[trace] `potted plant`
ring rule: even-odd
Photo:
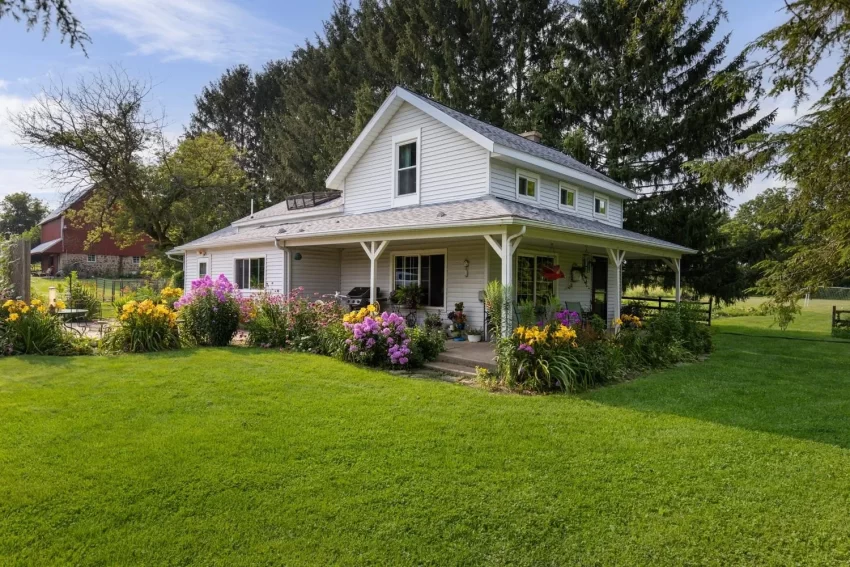
[[[402,286],[394,290],[390,295],[390,299],[394,304],[403,306],[408,309],[415,310],[419,308],[423,302],[423,292],[421,288],[418,284],[411,284],[407,286]]]
[[[474,343],[480,342],[482,339],[483,331],[480,329],[471,329],[467,331],[467,338],[469,342]]]

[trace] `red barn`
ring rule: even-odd
[[[150,241],[144,237],[128,247],[120,248],[108,234],[96,242],[86,247],[85,240],[92,227],[88,225],[81,227],[74,226],[66,217],[68,211],[81,209],[91,194],[89,190],[50,213],[40,224],[41,232],[41,244],[31,249],[32,261],[41,261],[42,272],[48,275],[65,275],[72,271],[78,271],[81,276],[121,276],[139,273],[141,259],[146,255],[146,246]]]

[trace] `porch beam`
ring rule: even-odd
[[[483,235],[487,242],[500,258],[502,257],[502,246],[493,239],[491,235],[487,234]]]

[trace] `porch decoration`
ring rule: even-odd
[[[480,329],[471,329],[467,331],[467,338],[470,343],[476,343],[482,341],[483,331]]]
[[[454,311],[448,314],[448,318],[453,324],[453,330],[452,335],[454,340],[463,341],[462,331],[464,330],[466,321],[466,316],[463,312],[464,306],[463,302],[457,302],[454,307]]]
[[[565,275],[561,269],[559,265],[553,265],[549,266],[543,266],[541,270],[543,278],[549,281],[554,281],[565,278]]]

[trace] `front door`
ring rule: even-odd
[[[593,259],[592,268],[592,279],[591,283],[592,299],[592,312],[600,317],[604,320],[607,320],[607,296],[608,274],[608,262],[606,258],[597,257]]]

